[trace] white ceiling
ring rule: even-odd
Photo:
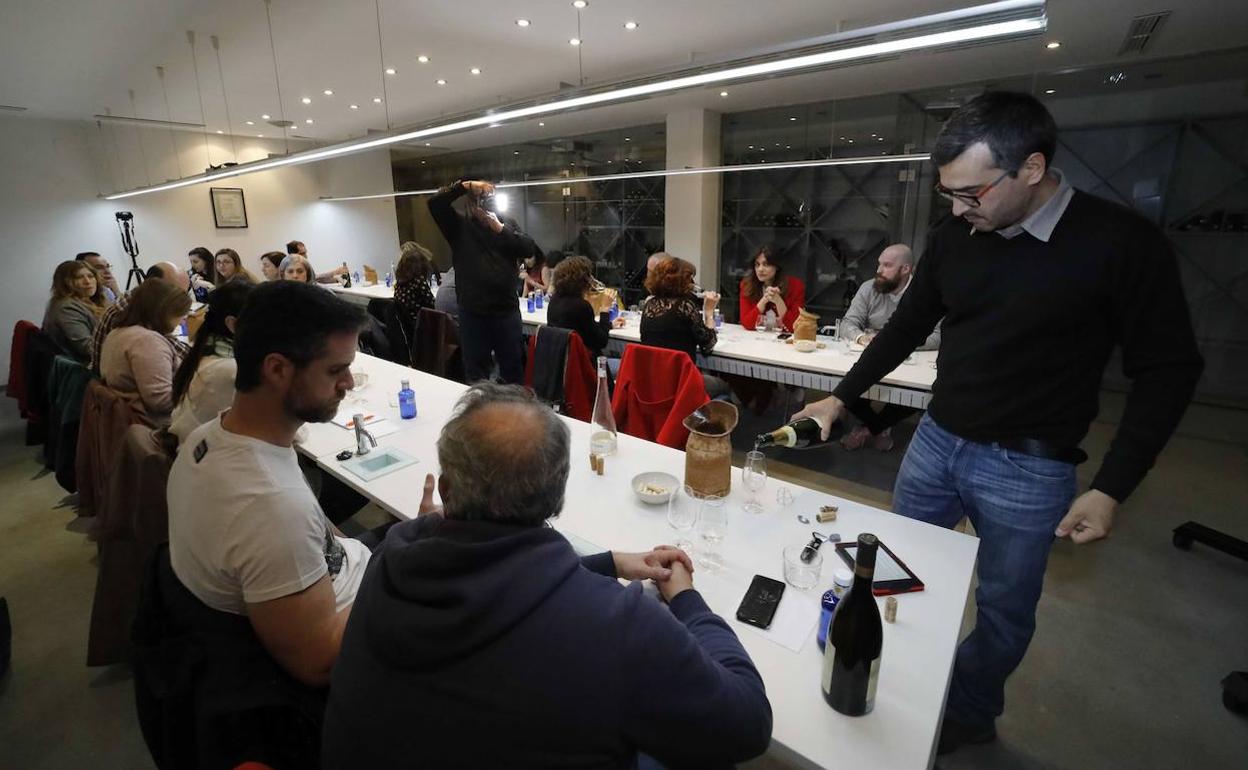
[[[201,113],[185,30],[194,29],[205,120],[210,130],[275,134],[260,118],[262,113],[297,121],[297,134],[332,142],[387,127],[386,105],[391,125],[397,126],[553,91],[562,83],[602,82],[838,31],[973,4],[967,0],[597,0],[580,14],[582,47],[571,47],[567,39],[577,35],[577,13],[568,0],[424,0],[379,0],[385,66],[397,68],[396,76],[383,76],[374,0],[272,0],[273,26],[283,99],[278,104],[263,0],[3,0],[0,17],[0,104],[25,106],[32,117],[87,119],[94,113],[132,114],[127,89],[134,89],[138,116],[163,120],[167,113],[155,66],[165,66],[170,119],[200,123]],[[1217,0],[1049,0],[1050,33],[1041,39],[937,54],[732,87],[728,99],[712,89],[547,119],[543,129],[534,122],[441,140],[446,149],[525,140],[655,121],[674,108],[693,106],[732,111],[932,86],[1114,62],[1130,18],[1170,7],[1174,13],[1145,53],[1147,59],[1248,45],[1248,3]],[[224,94],[209,36],[220,36]],[[1043,47],[1049,38],[1063,41],[1056,52]],[[515,25],[518,16],[533,21],[526,30]],[[638,30],[624,30],[625,20],[638,21]],[[386,104],[371,102],[384,92]]]

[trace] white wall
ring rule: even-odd
[[[258,256],[296,238],[306,242],[314,267],[321,270],[346,260],[353,268],[366,263],[383,268],[397,257],[398,237],[394,205],[390,200],[332,203],[319,200],[320,196],[393,191],[389,153],[383,150],[313,164],[291,167],[117,201],[102,201],[99,194],[133,186],[179,176],[179,160],[184,176],[204,170],[206,158],[203,135],[134,129],[98,129],[93,123],[0,117],[0,165],[5,179],[0,191],[0,380],[7,380],[11,329],[19,318],[41,322],[54,265],[81,251],[95,250],[109,258],[123,287],[129,259],[122,251],[114,212],[133,211],[142,269],[164,258],[183,265],[189,247],[236,248],[250,270],[259,274]],[[243,188],[250,227],[241,230],[215,229],[208,190],[212,186]],[[278,141],[238,138],[238,160],[253,160],[282,149]],[[213,164],[234,158],[228,137],[213,135],[208,149]]]

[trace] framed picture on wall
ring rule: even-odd
[[[248,224],[243,189],[239,188],[210,188],[210,195],[216,228],[247,228]]]

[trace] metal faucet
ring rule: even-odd
[[[377,446],[377,442],[371,433],[364,428],[364,424],[365,418],[363,414],[354,414],[353,417],[354,430],[357,444],[356,455],[361,456],[368,454],[371,450]]]

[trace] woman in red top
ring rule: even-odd
[[[803,282],[796,278],[784,276],[781,266],[773,261],[773,248],[764,246],[750,259],[750,271],[743,279],[740,286],[740,324],[748,329],[754,329],[759,316],[771,309],[785,331],[792,331],[799,310],[805,303]]]

